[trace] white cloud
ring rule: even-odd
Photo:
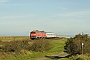
[[[7,0],[0,0],[0,3],[7,2],[9,1]]]
[[[30,5],[31,6],[37,4],[35,3],[9,3],[7,4],[0,4],[0,6],[13,6],[11,7],[16,6],[25,6],[28,5],[26,6]],[[1,0],[0,1],[0,3],[7,2],[9,1],[7,0],[1,1]]]
[[[41,2],[45,1],[47,0],[41,0]]]
[[[81,12],[73,12],[61,14],[57,14],[54,16],[58,16],[61,17],[59,16],[64,17],[81,17],[85,16],[90,15],[90,11],[83,11]]]
[[[14,6],[19,6],[28,5],[32,5],[36,3],[21,3],[17,4],[5,4],[7,5],[11,6],[9,5]]]
[[[64,7],[58,7],[61,9],[67,9]]]
[[[31,15],[29,14],[27,15],[23,15],[19,16],[21,15],[15,16],[1,16],[0,18],[7,18],[5,19],[10,18],[8,19],[17,18],[24,18],[29,17],[33,17],[35,15]]]
[[[41,3],[43,2],[42,0]]]

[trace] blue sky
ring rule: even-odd
[[[90,34],[90,26],[89,28],[90,24],[90,0],[0,0],[0,33],[1,37],[3,35],[29,35],[29,32],[33,30],[44,30],[48,32],[53,32],[60,35],[73,35],[78,34],[83,32],[86,33]]]

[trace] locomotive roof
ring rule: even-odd
[[[44,32],[45,34],[45,31],[34,30],[31,32],[38,32],[36,33],[40,32]]]

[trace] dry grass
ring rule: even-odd
[[[0,43],[1,41],[4,42],[9,42],[15,40],[30,40],[30,37],[28,36],[0,36]]]

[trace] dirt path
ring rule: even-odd
[[[60,53],[52,55],[49,55],[48,57],[48,55],[44,57],[36,59],[39,60],[45,60],[49,59],[53,60],[57,60],[61,58],[66,58],[64,57],[70,55],[64,52],[60,52]]]

